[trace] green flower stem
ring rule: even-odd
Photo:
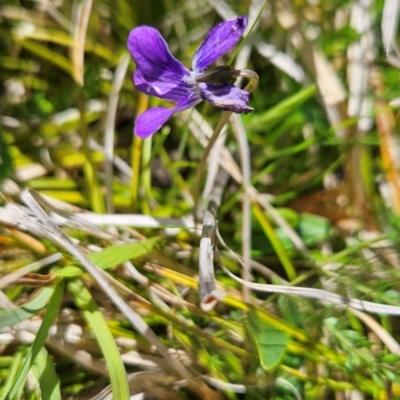
[[[131,155],[131,164],[133,172],[131,182],[131,202],[132,210],[135,211],[138,207],[139,192],[140,170],[142,156],[142,152],[143,140],[138,137],[139,136],[134,135],[132,146]],[[143,112],[148,108],[148,97],[140,94],[138,100],[138,106],[136,116],[136,118]]]

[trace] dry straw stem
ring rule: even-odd
[[[249,192],[251,181],[251,169],[250,150],[244,126],[242,121],[238,115],[233,115],[233,126],[238,144],[242,170],[243,182],[242,211],[242,251],[243,261],[242,278],[245,280],[252,280],[250,263],[251,259],[251,201]],[[243,297],[245,301],[249,301],[249,290],[245,285],[242,289],[243,293]]]
[[[130,58],[129,54],[125,53],[121,57],[116,69],[109,99],[106,117],[104,133],[104,143],[105,165],[105,178],[106,200],[106,209],[108,213],[112,213],[114,210],[112,199],[113,164],[114,156],[114,135],[117,109],[118,105],[119,95],[128,67]]]
[[[400,2],[397,0],[385,0],[383,9],[381,25],[382,37],[382,41],[386,54],[389,55],[392,51],[396,49],[396,41],[397,31],[400,13]]]
[[[58,252],[58,253],[53,254],[42,259],[29,264],[24,267],[10,273],[0,278],[0,290],[11,284],[12,284],[25,275],[34,271],[36,271],[44,267],[54,263],[58,261],[62,258],[62,254]]]
[[[70,52],[73,68],[73,76],[78,85],[84,87],[84,50],[86,39],[86,34],[92,6],[92,0],[85,0],[79,1],[74,1],[73,7],[71,35],[73,39],[73,43]]]
[[[280,293],[290,295],[297,295],[302,297],[316,299],[325,305],[331,304],[339,307],[340,308],[350,308],[359,311],[377,314],[400,316],[400,307],[370,302],[343,296],[320,289],[279,285],[260,284],[246,281],[232,274],[223,264],[221,260],[216,246],[214,246],[214,253],[219,266],[223,269],[228,276],[240,283],[247,286],[251,289],[257,291],[271,293]],[[218,230],[216,232],[218,240],[222,243],[222,245],[230,251],[242,265],[240,258],[236,256],[234,252],[229,249],[224,242]]]
[[[209,204],[207,209],[204,214],[203,221],[202,237],[200,241],[199,252],[199,281],[200,303],[201,308],[205,311],[209,311],[214,308],[217,303],[219,297],[215,284],[213,251],[214,245],[214,234],[216,227],[216,214],[221,202],[223,191],[229,177],[225,170],[220,169],[214,187],[210,195]]]

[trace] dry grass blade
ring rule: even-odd
[[[229,277],[253,290],[262,292],[273,293],[280,293],[290,295],[297,295],[302,297],[316,299],[325,305],[330,304],[344,308],[352,308],[356,310],[378,314],[383,314],[387,315],[400,316],[400,307],[375,303],[346,297],[320,289],[297,287],[278,285],[260,284],[246,281],[232,274],[223,264],[221,260],[216,246],[214,246],[215,253],[215,257],[219,265]],[[217,234],[219,241],[227,248],[223,240],[218,231]],[[243,262],[237,256],[237,260],[241,263]]]
[[[218,300],[218,296],[215,285],[213,249],[214,245],[214,234],[216,227],[216,219],[217,211],[221,201],[223,190],[228,179],[228,175],[224,170],[220,170],[217,176],[217,180],[211,193],[208,207],[204,214],[202,236],[200,243],[199,254],[199,276],[200,306],[205,311],[209,311],[214,308]]]
[[[400,354],[400,345],[388,331],[381,326],[375,319],[364,313],[353,309],[349,310],[355,315],[366,325],[367,325],[386,346],[389,349],[391,353],[396,354]]]
[[[400,2],[397,0],[385,0],[383,9],[382,22],[381,20],[382,40],[383,44],[386,54],[388,55],[394,50],[396,50],[396,37],[398,25],[400,14]]]
[[[92,7],[92,0],[75,0],[73,4],[72,27],[71,35],[73,39],[70,55],[71,57],[73,68],[73,76],[75,80],[80,86],[84,86],[84,50],[86,39],[86,33]]]
[[[119,95],[127,70],[129,64],[130,58],[129,54],[124,54],[121,58],[116,69],[113,83],[109,99],[106,118],[104,134],[105,165],[106,183],[105,181],[106,191],[106,209],[108,213],[113,212],[112,191],[113,169],[113,162],[114,156],[113,152],[114,146],[114,134],[116,117]]]
[[[0,290],[11,284],[20,278],[27,274],[31,272],[36,271],[44,267],[54,263],[58,261],[62,258],[62,253],[56,253],[37,261],[32,263],[28,265],[2,277],[0,277]]]
[[[242,199],[242,251],[243,263],[242,278],[248,281],[251,280],[251,267],[250,263],[251,259],[251,206],[250,195],[251,173],[251,169],[250,150],[244,126],[240,116],[235,114],[232,119],[234,130],[238,144],[241,163],[244,189]],[[245,301],[249,301],[249,293],[248,288],[243,287],[243,297]]]
[[[255,39],[255,47],[260,55],[268,60],[273,64],[291,77],[296,81],[300,83],[305,83],[305,74],[304,70],[301,65],[297,63],[288,55],[280,51],[278,51],[274,45],[268,44],[266,43],[256,36]]]

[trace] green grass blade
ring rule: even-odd
[[[22,386],[30,369],[35,361],[39,353],[43,347],[50,328],[54,322],[58,314],[62,300],[64,291],[64,285],[61,283],[54,288],[54,293],[49,302],[46,313],[41,324],[34,341],[28,352],[27,356],[24,361],[20,370],[13,384],[11,389],[4,398],[6,400],[10,400],[14,398]]]
[[[258,116],[253,116],[250,122],[246,124],[248,129],[255,131],[264,131],[271,128],[290,114],[294,112],[297,108],[314,95],[316,90],[315,85],[307,88],[303,89],[291,96],[282,101],[272,108]]]
[[[13,360],[8,371],[8,375],[5,382],[2,386],[1,395],[0,399],[3,400],[5,397],[6,393],[8,393],[11,389],[18,373],[18,371],[22,362],[23,357],[21,352],[19,351],[14,354]]]
[[[105,359],[110,376],[112,390],[114,399],[125,400],[129,400],[130,394],[127,376],[121,356],[112,334],[103,315],[102,315],[89,291],[88,291],[80,280],[71,280],[68,284],[68,289],[73,295],[77,306],[82,310],[84,318],[90,326]]]
[[[45,348],[43,346],[34,363],[32,370],[34,374],[40,385],[40,389],[42,400],[61,400],[60,383],[52,359]]]
[[[0,309],[0,329],[6,327],[10,327],[22,321],[30,318],[36,315],[39,311],[45,307],[50,300],[54,293],[55,289],[54,287],[46,287],[41,291],[37,297],[23,305],[18,307],[5,309]]]
[[[253,211],[262,229],[268,238],[281,262],[284,269],[289,279],[292,280],[296,278],[296,271],[286,251],[278,237],[274,229],[268,219],[263,212],[257,203],[253,203]]]
[[[72,74],[72,68],[71,63],[69,59],[58,53],[36,42],[29,40],[15,40],[15,42],[36,55],[41,58],[48,61],[61,69],[66,72]]]

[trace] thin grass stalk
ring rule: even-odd
[[[138,136],[134,135],[131,152],[131,164],[133,171],[131,182],[131,204],[132,210],[136,210],[139,194],[140,166],[141,157],[142,151],[142,147],[143,141]],[[148,105],[148,97],[140,93],[138,100],[138,107],[136,113],[136,118],[143,112],[147,109]]]
[[[106,118],[104,136],[105,169],[106,203],[106,207],[107,213],[114,213],[114,208],[112,198],[113,189],[112,188],[113,168],[114,152],[114,137],[116,116],[120,90],[121,90],[124,78],[126,74],[130,58],[128,54],[123,54],[119,62],[115,72],[115,76],[110,94]]]
[[[85,160],[83,168],[87,185],[87,193],[89,197],[92,210],[98,213],[104,213],[105,208],[98,182],[97,170],[95,166],[89,144],[89,131],[86,117],[85,100],[83,90],[81,90],[78,99],[78,105],[80,116],[81,127],[82,143],[82,149],[85,156]]]
[[[239,152],[241,163],[244,189],[242,199],[242,252],[244,268],[242,270],[242,278],[249,281],[252,280],[250,260],[251,260],[251,207],[250,192],[249,188],[251,183],[251,171],[250,150],[245,131],[241,118],[237,115],[235,115],[233,120],[234,124],[234,132],[235,132],[239,148]],[[249,301],[250,291],[246,286],[242,286],[242,291],[243,297],[245,301]]]
[[[150,163],[152,152],[153,140],[152,136],[143,142],[142,149],[142,163],[141,182],[141,186],[143,193],[144,197],[146,201],[142,202],[141,207],[143,214],[151,214],[150,202],[146,199],[152,199],[151,190],[151,161]]]

